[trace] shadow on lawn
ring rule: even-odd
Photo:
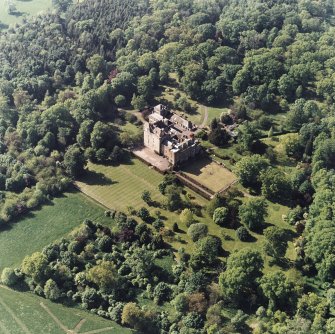
[[[110,185],[118,183],[117,181],[114,181],[107,177],[102,173],[96,172],[91,170],[87,170],[86,173],[84,182],[89,185]]]
[[[209,159],[210,158],[205,157],[201,159],[194,159],[187,165],[183,166],[185,171],[186,171],[190,174],[197,176],[201,175],[203,172],[203,170],[201,170],[213,162]]]

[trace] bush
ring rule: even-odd
[[[164,225],[164,224],[162,220],[160,219],[156,219],[153,224],[153,227],[156,228],[154,229],[158,231],[165,226]]]
[[[117,95],[114,99],[115,104],[119,107],[124,107],[126,104],[126,98],[122,95]]]
[[[110,319],[118,323],[121,323],[122,312],[123,310],[124,304],[120,302],[118,302],[113,308],[109,309],[109,315]]]
[[[182,313],[186,313],[188,308],[188,300],[185,294],[178,294],[173,301],[173,305],[174,305],[176,311]]]
[[[195,312],[191,312],[184,317],[183,320],[184,325],[189,328],[199,329],[203,327],[204,323],[204,321],[203,317],[199,314]]]
[[[150,218],[150,214],[148,210],[144,207],[143,207],[141,208],[140,208],[137,214],[144,222],[148,222]]]
[[[218,207],[220,208],[216,208],[213,215],[213,221],[217,224],[221,226],[223,226],[227,225],[228,215],[228,209],[224,207]]]
[[[187,233],[194,242],[195,242],[202,238],[206,236],[208,232],[208,226],[202,223],[197,223],[192,225],[188,228],[188,229]]]
[[[182,224],[184,224],[188,227],[191,226],[194,221],[194,216],[191,210],[187,208],[181,212],[181,213],[179,218]]]
[[[44,287],[44,293],[46,298],[51,300],[54,301],[58,300],[60,298],[61,294],[61,293],[56,283],[56,282],[51,279],[49,279],[46,283]]]
[[[240,241],[244,241],[245,242],[249,240],[251,235],[250,234],[247,228],[243,226],[239,227],[236,231],[236,235]]]
[[[160,304],[165,301],[169,300],[171,294],[171,290],[170,286],[167,283],[163,282],[159,282],[161,283],[158,283],[154,290],[153,294],[155,302],[158,304]]]
[[[14,270],[15,269],[9,268],[4,268],[1,275],[1,280],[2,284],[6,285],[7,286],[13,286],[18,282],[18,278]]]

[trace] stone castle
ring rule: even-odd
[[[200,146],[198,142],[194,137],[194,127],[192,123],[169,110],[166,106],[159,104],[153,108],[153,112],[148,117],[148,122],[144,122],[144,145],[157,154],[166,158],[172,166],[178,165],[197,155],[200,151]]]

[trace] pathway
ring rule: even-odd
[[[204,109],[205,107],[205,112],[204,119],[199,127],[202,128],[203,128],[207,125],[208,117],[208,107],[203,106]]]
[[[72,330],[66,327],[52,312],[49,308],[47,308],[49,307],[42,302],[40,304],[41,306],[49,315],[59,327],[63,330],[65,334],[78,334],[82,326],[86,321],[86,319],[81,319],[74,329]],[[114,327],[106,327],[100,329],[92,330],[85,332],[81,333],[84,334],[96,334],[108,331],[114,329]]]
[[[19,326],[23,331],[26,334],[32,334],[28,329],[26,326],[16,315],[3,300],[0,296],[0,303],[5,309],[12,317],[13,319]],[[2,323],[1,327],[4,327]]]
[[[87,320],[85,318],[81,319],[73,329],[68,328],[62,323],[58,317],[54,315],[47,305],[40,301],[40,305],[48,314],[58,326],[65,334],[78,334],[81,328]],[[6,304],[4,300],[0,296],[0,304],[12,318],[15,323],[19,326],[24,334],[33,334],[21,320],[17,316],[15,312]],[[82,332],[81,334],[95,334],[102,333],[107,331],[111,331],[114,327],[99,328],[101,329],[90,330],[86,332]],[[11,332],[4,324],[0,318],[0,334],[11,334]],[[0,289],[4,289],[12,291],[11,289],[4,285],[0,285]]]

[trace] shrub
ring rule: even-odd
[[[213,221],[217,224],[221,226],[223,226],[227,225],[228,215],[228,209],[224,207],[218,207],[220,208],[216,208],[213,215]]]
[[[188,229],[187,233],[194,242],[195,242],[202,238],[206,236],[208,232],[208,226],[202,223],[197,223],[192,225],[188,228]]]
[[[183,320],[184,325],[189,328],[199,329],[203,327],[204,323],[204,321],[203,317],[199,314],[195,312],[191,312],[184,317]]]
[[[117,95],[114,99],[115,104],[119,107],[124,107],[126,104],[126,98],[122,95]]]
[[[136,303],[127,303],[124,307],[122,312],[121,323],[127,325],[128,325],[133,328],[138,329],[141,327],[143,320],[144,316],[144,312],[140,309]]]
[[[185,224],[188,228],[194,221],[194,216],[191,210],[187,208],[181,212],[181,213],[179,218],[182,224]]]
[[[150,214],[148,210],[144,207],[143,207],[139,209],[138,213],[138,217],[140,217],[143,221],[148,222],[148,221],[150,218]]]
[[[171,294],[171,290],[170,286],[167,283],[163,282],[159,282],[161,283],[158,283],[154,290],[153,294],[155,302],[158,304],[160,304],[165,301],[169,300]]]
[[[240,241],[244,241],[244,242],[249,240],[251,235],[250,234],[247,228],[243,226],[239,227],[236,231],[236,234],[238,238]]]
[[[178,294],[173,301],[173,304],[176,310],[177,311],[181,313],[186,313],[188,308],[188,300],[185,294]]]
[[[51,300],[54,301],[58,300],[60,298],[61,294],[56,282],[51,279],[49,279],[46,283],[44,287],[44,293],[46,298]]]
[[[18,278],[14,270],[15,269],[9,268],[4,268],[1,275],[1,280],[2,284],[3,284],[7,286],[13,286],[17,283],[18,279]]]

